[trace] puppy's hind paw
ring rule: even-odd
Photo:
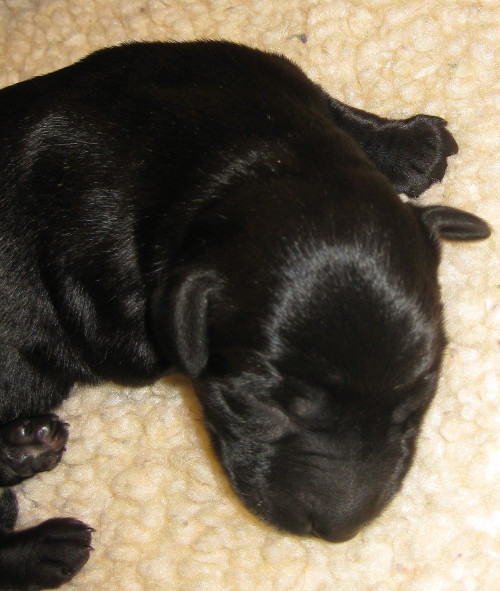
[[[52,470],[59,462],[63,454],[68,437],[67,424],[60,421],[57,416],[52,414],[26,419],[22,418],[2,426],[0,430],[0,485],[7,485],[14,484],[32,476],[38,472]]]

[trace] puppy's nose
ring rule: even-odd
[[[361,528],[359,527],[345,526],[330,528],[323,528],[313,524],[310,532],[317,537],[333,543],[340,543],[345,542],[355,537],[359,532]]]

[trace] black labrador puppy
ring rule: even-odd
[[[476,240],[489,236],[488,225],[476,216],[444,206],[417,207],[398,198],[399,191],[414,198],[445,174],[446,158],[458,149],[442,118],[420,115],[395,122],[349,107],[330,97],[285,58],[226,42],[134,43],[97,52],[71,66],[0,91],[1,146],[0,241],[0,484],[9,486],[58,464],[67,439],[66,425],[50,412],[67,397],[74,382],[135,384],[153,381],[174,364],[193,379],[214,447],[236,492],[251,511],[280,529],[337,542],[351,538],[387,505],[410,466],[420,422],[435,392],[445,341],[437,276],[439,239]],[[89,558],[91,528],[74,519],[52,519],[30,529],[15,532],[16,507],[13,492],[5,492],[0,513],[0,588],[24,589],[31,585],[51,589],[70,579]]]

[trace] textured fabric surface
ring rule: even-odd
[[[379,519],[350,542],[338,545],[281,534],[252,517],[236,499],[212,455],[192,389],[185,378],[176,375],[143,389],[123,389],[107,384],[97,388],[78,387],[59,413],[71,424],[71,439],[61,466],[19,486],[22,527],[56,515],[79,517],[95,528],[92,559],[64,591],[248,591],[494,591],[500,589],[500,470],[499,349],[500,329],[498,233],[481,244],[445,244],[441,274],[450,344],[439,391],[424,426],[416,462],[399,495]],[[349,103],[387,116],[400,117],[423,111],[445,117],[461,148],[452,159],[445,180],[422,196],[422,203],[442,203],[465,208],[484,217],[495,227],[499,221],[498,29],[499,9],[498,0],[369,0],[84,0],[0,0],[0,84],[5,85],[67,65],[95,49],[126,40],[225,38],[286,54],[333,95]]]

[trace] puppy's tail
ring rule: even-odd
[[[3,491],[0,497],[0,529],[9,530],[13,530],[14,527],[17,520],[18,512],[18,504],[16,495],[12,489],[6,487]]]

